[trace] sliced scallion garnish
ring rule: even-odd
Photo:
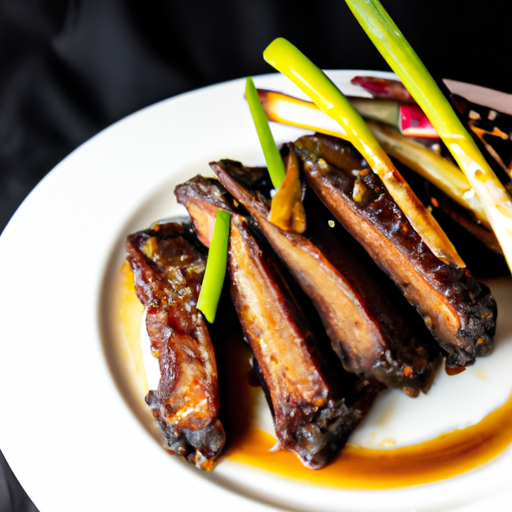
[[[388,191],[406,216],[415,230],[436,256],[443,261],[462,267],[464,263],[451,242],[430,213],[422,204],[395,167],[386,153],[380,146],[362,117],[354,108],[349,101],[326,75],[291,43],[285,39],[279,37],[266,48],[263,55],[266,61],[294,82],[316,103],[318,107],[339,124],[341,137],[351,142],[363,156],[373,170],[382,180]]]
[[[262,149],[273,186],[278,189],[284,181],[286,171],[283,161],[272,134],[265,114],[259,99],[258,94],[253,81],[251,77],[247,77],[246,84],[245,94]]]
[[[197,304],[197,308],[201,311],[209,322],[213,323],[215,318],[217,309],[223,286],[227,263],[227,257],[231,214],[221,209],[217,209],[214,229],[208,255],[207,262],[202,285]]]
[[[490,227],[487,218],[478,198],[474,193],[466,177],[455,164],[419,143],[400,134],[396,128],[367,119],[366,121],[376,139],[387,153],[403,163],[432,183],[456,202],[473,213],[477,219],[487,227]],[[340,126],[318,108],[314,103],[272,91],[258,90],[267,118],[271,121],[331,135],[337,137],[341,137]]]
[[[378,0],[346,0],[349,7],[369,37],[425,113],[466,176],[471,186],[479,198],[488,219],[500,243],[510,269],[512,270],[512,202],[509,195],[490,167],[433,78],[391,18]]]

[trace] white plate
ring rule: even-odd
[[[112,325],[112,287],[122,256],[125,235],[178,211],[172,192],[174,185],[198,173],[209,173],[207,162],[227,157],[249,164],[263,163],[255,134],[243,97],[244,81],[237,80],[178,96],[143,110],[110,127],[73,152],[44,179],[21,206],[0,238],[0,337],[2,341],[0,356],[0,447],[28,494],[42,511],[141,510],[238,510],[379,511],[482,510],[484,506],[498,510],[506,497],[512,503],[509,481],[512,470],[512,453],[510,449],[478,469],[438,483],[386,491],[342,491],[301,485],[224,460],[212,474],[203,474],[165,453],[122,398],[126,384],[107,363]],[[507,399],[512,387],[508,361],[512,361],[512,328],[510,315],[502,314],[510,304],[511,287],[508,281],[495,283],[501,311],[496,353],[473,367],[489,378],[478,380],[477,397],[466,392],[472,370],[450,381],[452,399],[439,392],[433,408],[453,409],[452,403],[461,403],[464,418],[458,422],[470,424]],[[400,421],[388,427],[402,445],[436,435],[439,423],[407,439]],[[283,77],[270,75],[256,78],[257,85],[297,94],[297,90]],[[302,131],[274,126],[274,135],[279,142],[295,139]],[[349,79],[357,72],[333,72],[332,77],[350,94]],[[365,427],[372,429],[370,417],[354,439],[365,445]],[[408,400],[407,408],[421,404]],[[390,74],[371,72],[382,77]],[[378,406],[372,414],[378,418]]]

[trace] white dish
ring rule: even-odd
[[[203,474],[167,454],[152,437],[122,397],[128,385],[108,360],[113,326],[112,286],[123,255],[123,244],[126,234],[180,211],[172,193],[174,185],[198,173],[209,174],[208,161],[228,157],[251,165],[263,162],[243,94],[244,80],[237,80],[196,91],[153,105],[113,125],[73,152],[44,179],[22,205],[0,237],[0,337],[2,341],[0,363],[0,447],[27,492],[41,510],[61,511],[182,509],[187,510],[238,510],[381,511],[481,510],[512,502],[508,483],[512,468],[511,448],[477,470],[437,483],[384,491],[343,491],[304,486],[225,459],[212,474]],[[438,379],[431,396],[415,401],[387,393],[352,440],[367,447],[380,411],[391,400],[415,410],[415,426],[403,425],[398,415],[377,434],[404,444],[431,438],[441,432],[474,423],[508,398],[512,385],[508,362],[512,360],[512,318],[504,314],[511,300],[509,279],[493,283],[501,311],[496,353],[458,377]],[[256,85],[304,96],[282,76],[272,75],[256,77]],[[302,131],[274,125],[274,135],[279,142],[295,139]],[[330,76],[350,94],[349,78],[363,72],[339,71]],[[440,423],[430,411],[443,411]]]

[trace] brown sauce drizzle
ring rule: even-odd
[[[252,428],[250,406],[254,402],[256,389],[250,387],[248,382],[249,354],[248,347],[239,340],[230,339],[228,348],[221,349],[219,370],[224,370],[227,390],[224,405],[224,412],[228,417],[228,447],[225,459],[249,465],[301,483],[330,488],[368,490],[389,489],[429,483],[455,476],[475,468],[489,461],[507,448],[512,442],[512,393],[506,403],[489,414],[478,423],[467,428],[447,433],[428,441],[406,447],[376,450],[347,445],[335,461],[323,469],[313,470],[305,468],[294,454],[281,450],[272,450],[276,444],[275,437],[265,432]],[[130,310],[140,317],[141,308],[135,296],[130,267],[125,265],[120,270],[118,293],[122,314],[120,318],[130,345],[133,360],[140,360],[140,337],[133,325],[127,327]]]
[[[454,431],[422,443],[401,448],[375,450],[350,446],[346,446],[334,462],[321,470],[310,470],[302,466],[293,454],[283,451],[269,451],[275,444],[275,437],[261,431],[251,431],[244,438],[226,457],[231,460],[248,464],[299,482],[324,487],[346,489],[388,489],[428,483],[455,476],[477,467],[492,459],[508,447],[512,441],[512,394],[506,403],[488,415],[479,423],[461,430]]]

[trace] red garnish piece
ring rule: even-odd
[[[394,99],[401,102],[415,103],[413,98],[405,87],[400,81],[374,77],[366,76],[356,76],[350,81],[354,85],[360,86],[372,94],[373,98],[390,99]]]
[[[415,104],[404,104],[400,106],[400,129],[403,135],[410,137],[437,138],[439,137],[435,129],[419,106]]]

